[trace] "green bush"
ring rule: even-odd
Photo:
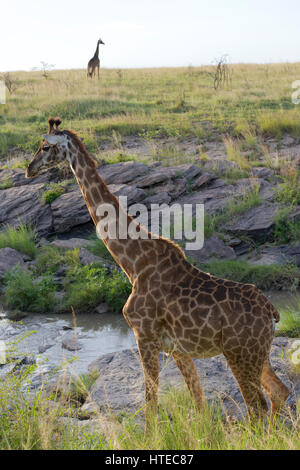
[[[76,266],[71,267],[68,272],[68,277],[71,281],[66,287],[66,294],[64,306],[67,310],[73,307],[75,311],[87,311],[92,309],[97,306],[100,302],[105,302],[111,307],[113,311],[119,312],[125,303],[131,291],[131,286],[128,280],[123,274],[116,271],[108,276],[107,271],[102,265],[92,264],[94,265]]]
[[[19,309],[23,311],[42,312],[46,312],[52,310],[55,305],[55,300],[54,296],[55,292],[55,287],[51,277],[44,277],[41,281],[34,280],[32,276],[27,271],[21,270],[18,266],[10,272],[6,273],[4,281],[5,282],[4,295],[4,304],[11,309]]]
[[[281,244],[286,244],[292,241],[298,241],[300,238],[300,222],[295,222],[288,219],[288,216],[291,211],[291,208],[285,208],[280,210],[277,215],[275,220],[274,239],[276,243]]]

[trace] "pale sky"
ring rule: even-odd
[[[89,59],[93,56],[99,36],[106,44],[100,48],[101,66],[108,68],[121,68],[202,65],[211,63],[215,58],[228,53],[232,62],[263,62],[300,61],[300,0],[120,0],[62,0],[58,1],[24,0],[1,1],[0,12],[1,23],[0,30],[1,51],[0,56],[0,71],[15,70],[30,70],[34,67],[39,67],[41,60],[50,64],[55,64],[55,68],[85,68]]]

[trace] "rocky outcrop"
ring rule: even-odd
[[[220,259],[233,259],[237,256],[243,256],[253,249],[253,240],[259,243],[272,242],[276,217],[282,206],[273,200],[276,189],[276,181],[273,170],[265,167],[253,167],[251,178],[243,178],[230,183],[226,179],[232,170],[236,169],[236,164],[219,158],[215,158],[207,162],[196,165],[192,163],[169,167],[163,167],[159,161],[148,165],[132,161],[101,165],[97,170],[116,197],[126,196],[128,211],[133,204],[140,203],[144,204],[148,211],[141,223],[156,233],[160,232],[161,221],[156,228],[150,227],[149,220],[150,207],[154,214],[160,212],[159,205],[179,204],[182,208],[185,204],[193,205],[193,215],[196,216],[196,204],[204,204],[205,216],[213,216],[223,210],[228,204],[237,200],[251,190],[257,191],[261,201],[259,205],[229,220],[222,227],[222,231],[229,236],[222,239],[216,236],[206,241],[203,249],[189,254],[199,261],[206,261],[213,258]],[[82,237],[87,232],[93,230],[93,224],[85,202],[77,185],[68,185],[67,192],[59,196],[51,205],[43,203],[42,194],[47,188],[49,181],[57,181],[59,174],[56,169],[43,173],[36,178],[30,179],[25,178],[23,169],[0,171],[0,183],[11,180],[12,188],[0,190],[0,230],[4,230],[7,224],[15,227],[22,223],[28,223],[36,227],[39,239],[55,234],[74,237]],[[299,264],[299,254],[297,250],[294,254],[285,252],[278,256],[269,252],[253,262],[272,262],[281,263],[285,259],[293,259]],[[288,215],[290,221],[300,221],[300,206]],[[72,242],[59,240],[56,246],[72,246]],[[229,239],[240,241],[232,244]]]
[[[89,369],[99,371],[100,375],[90,391],[90,398],[86,402],[94,402],[103,413],[109,410],[117,412],[127,410],[134,411],[140,408],[144,403],[144,384],[142,368],[137,350],[127,350],[119,352],[103,355],[89,365]],[[229,410],[235,404],[245,412],[245,408],[240,391],[231,371],[227,366],[224,355],[206,359],[195,359],[194,361],[205,395],[209,402],[220,398]],[[300,392],[300,376],[292,373],[290,366],[284,354],[292,341],[285,338],[275,338],[273,344],[271,352],[271,362],[275,371],[291,390],[291,394],[287,402],[289,406],[295,409],[296,399]],[[182,387],[184,382],[181,375],[172,358],[161,354],[159,362],[160,371],[159,382],[159,390],[161,395],[170,385]]]
[[[0,230],[4,230],[7,225],[14,227],[17,227],[21,223],[26,224],[30,224],[35,227],[39,236],[48,235],[52,230],[52,213],[50,207],[42,203],[40,197],[43,190],[43,184],[36,184],[10,188],[0,192]]]

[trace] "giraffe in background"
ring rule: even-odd
[[[100,62],[99,57],[99,45],[102,44],[104,45],[104,43],[100,38],[97,43],[96,51],[95,52],[93,57],[89,60],[87,68],[87,77],[88,77],[92,78],[96,73],[96,69],[97,67],[98,76],[98,80],[99,78]]]
[[[146,425],[149,421],[150,414],[157,411],[158,376],[159,372],[158,361],[160,351],[171,354],[182,374],[191,394],[200,410],[205,399],[192,358],[203,358],[215,356],[223,353],[238,383],[246,405],[250,419],[262,418],[268,409],[261,385],[265,388],[271,402],[271,423],[289,396],[289,391],[274,372],[268,359],[274,335],[274,323],[279,321],[279,313],[262,292],[253,285],[239,283],[217,278],[199,270],[188,262],[181,248],[172,242],[161,237],[154,238],[129,215],[124,211],[117,198],[109,190],[97,171],[95,162],[88,154],[79,137],[72,131],[58,129],[61,119],[49,119],[49,131],[43,138],[40,146],[26,170],[26,177],[34,177],[43,169],[52,167],[66,160],[73,171],[92,218],[96,226],[103,220],[96,209],[103,204],[109,204],[115,209],[116,218],[110,221],[117,224],[115,234],[119,233],[120,220],[127,220],[127,225],[136,223],[136,232],[144,231],[144,237],[138,239],[115,237],[106,237],[109,220],[100,233],[107,248],[115,260],[127,275],[132,285],[132,292],[123,309],[125,319],[134,332],[144,372],[146,408]]]

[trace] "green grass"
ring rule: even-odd
[[[17,229],[9,227],[4,232],[0,232],[0,248],[10,247],[22,253],[34,258],[37,252],[37,249],[35,244],[36,236],[36,232],[32,227],[22,224],[21,223]]]
[[[266,290],[274,290],[278,289],[295,290],[299,284],[299,271],[296,265],[291,264],[281,265],[250,265],[247,261],[227,260],[215,260],[205,263],[198,263],[197,265],[200,269],[217,277],[239,282],[255,284],[259,289]]]
[[[199,413],[186,390],[171,388],[162,395],[160,399],[158,422],[153,417],[150,432],[145,435],[141,410],[138,414],[138,422],[129,413],[123,413],[118,416],[109,415],[106,419],[99,412],[95,417],[99,425],[92,428],[80,428],[67,416],[76,417],[76,406],[80,405],[95,377],[80,376],[76,381],[76,386],[67,382],[47,396],[38,389],[31,395],[21,387],[25,379],[30,385],[35,366],[24,368],[18,375],[13,374],[0,382],[0,450],[11,450],[133,450],[138,449],[163,450],[299,450],[300,439],[297,421],[295,417],[287,422],[278,422],[271,432],[267,433],[267,422],[250,425],[246,419],[236,424],[225,418],[223,410],[220,404],[211,405]]]

